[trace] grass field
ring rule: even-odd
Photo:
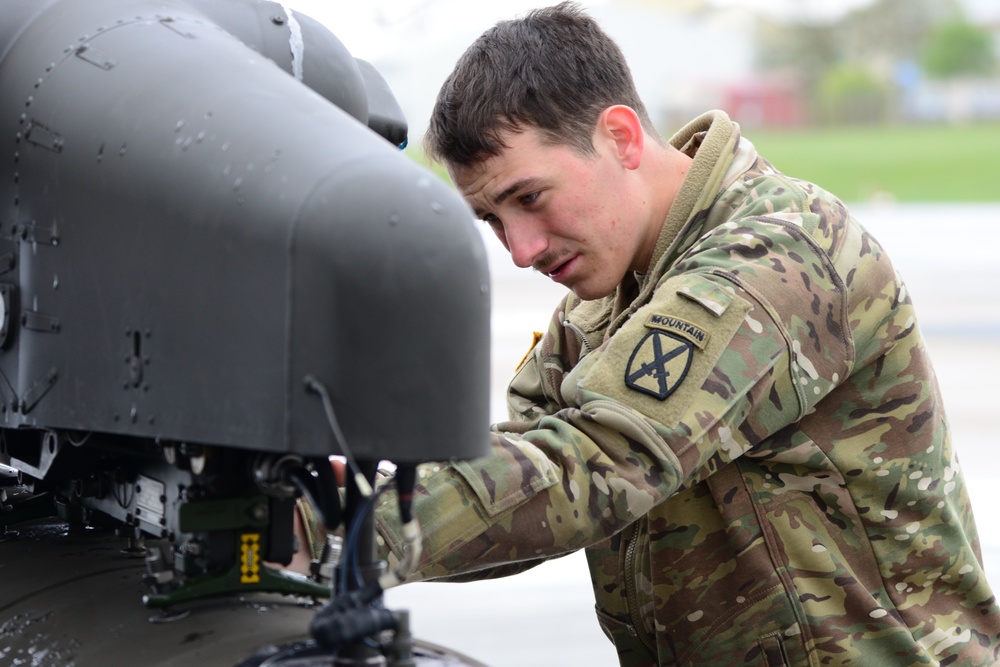
[[[976,124],[970,125],[898,126],[801,130],[777,132],[746,131],[746,135],[764,156],[782,172],[817,183],[848,202],[868,201],[877,198],[889,198],[902,202],[1000,202],[1000,124]]]
[[[817,183],[848,202],[890,199],[901,202],[1000,202],[1000,124],[856,127],[779,131],[745,131],[746,135],[764,156],[784,173]],[[406,150],[417,161],[426,164],[416,147]],[[444,170],[436,165],[433,170],[447,180]]]

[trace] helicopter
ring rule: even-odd
[[[485,250],[466,203],[440,179],[402,154],[408,127],[393,93],[374,66],[353,56],[330,30],[305,15],[268,0],[4,0],[0,32],[0,135],[7,138],[0,166],[0,664],[406,665],[477,664],[473,659],[411,637],[407,612],[385,609],[380,592],[405,580],[411,562],[391,571],[375,557],[370,506],[378,463],[393,462],[403,492],[418,462],[479,457],[488,449],[490,285]],[[304,575],[285,568],[302,546],[295,530],[297,511],[307,503],[331,537]],[[350,464],[347,489],[340,493],[328,460],[338,455]]]

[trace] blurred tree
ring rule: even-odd
[[[936,78],[950,78],[968,75],[989,75],[995,73],[997,64],[992,45],[992,37],[988,31],[971,24],[962,19],[954,19],[938,25],[927,43],[922,62],[927,75]]]
[[[878,0],[868,5],[863,6],[845,15],[834,28],[838,33],[838,41],[842,45],[846,59],[873,64],[882,68],[900,61],[918,61],[927,41],[938,25],[945,21],[954,20],[961,16],[961,7],[956,0]]]
[[[886,121],[888,111],[889,93],[888,86],[881,80],[872,74],[870,69],[860,64],[845,63],[829,68],[821,80],[817,94],[816,114],[819,120],[824,123],[847,124],[870,124]]]
[[[781,21],[762,19],[758,29],[758,66],[765,71],[792,71],[802,83],[804,93],[811,103],[814,118],[828,122],[847,120],[851,122],[880,121],[887,119],[886,110],[891,102],[892,81],[897,75],[900,62],[918,62],[937,26],[947,21],[957,21],[961,16],[961,8],[957,0],[875,0],[832,21],[806,22],[797,14]]]
[[[815,91],[825,72],[831,65],[841,59],[836,35],[827,24],[804,23],[800,21],[780,22],[761,18],[757,31],[758,39],[757,66],[764,71],[795,71],[807,93]]]

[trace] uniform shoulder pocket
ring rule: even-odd
[[[595,399],[599,395],[624,403],[666,426],[673,427],[701,393],[703,385],[752,308],[750,303],[736,294],[733,288],[697,274],[687,274],[669,279],[659,286],[648,304],[639,309],[612,337],[602,355],[579,381],[581,391],[593,394],[580,398]]]

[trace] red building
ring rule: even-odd
[[[735,120],[746,127],[780,128],[799,127],[805,125],[809,119],[808,109],[804,93],[796,80],[791,77],[759,76],[728,84],[721,89],[720,106]]]

